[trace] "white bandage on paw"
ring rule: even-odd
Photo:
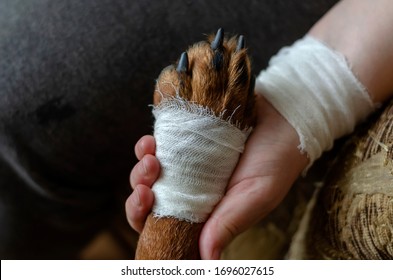
[[[271,59],[268,68],[260,73],[256,81],[256,91],[264,96],[286,119],[297,131],[300,141],[299,149],[308,155],[310,162],[305,172],[322,153],[332,147],[334,140],[353,131],[356,124],[370,114],[374,108],[372,101],[363,85],[359,82],[350,69],[344,56],[334,51],[321,42],[309,36],[295,42],[292,46],[281,49],[278,54]]]
[[[214,114],[211,110],[178,98],[170,98],[163,101],[152,110],[155,117],[154,134],[156,141],[156,154],[161,166],[161,173],[159,178],[152,187],[155,197],[155,204],[152,211],[156,217],[174,217],[180,220],[199,223],[206,221],[215,206],[223,196],[230,177],[244,148],[245,142],[251,129],[242,131],[231,123]]]

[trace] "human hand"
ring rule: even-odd
[[[263,218],[281,202],[298,176],[307,165],[308,161],[306,155],[300,153],[297,147],[299,143],[298,135],[292,126],[259,94],[256,100],[257,122],[255,127],[246,144],[245,150],[241,157],[229,183],[226,194],[216,207],[205,224],[201,233],[199,244],[202,259],[218,259],[222,250],[235,237]],[[126,211],[128,220],[131,226],[140,233],[143,228],[144,222],[154,203],[154,196],[150,188],[158,177],[160,170],[158,159],[154,157],[155,151],[155,142],[153,136],[145,136],[135,145],[135,152],[139,161],[132,170],[130,180],[134,190],[126,202]]]

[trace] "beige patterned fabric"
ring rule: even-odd
[[[310,203],[316,204],[311,207],[296,236],[291,248],[289,257],[297,259],[301,258],[306,259],[393,259],[393,100],[383,111],[380,116],[376,116],[369,126],[359,131],[345,146],[328,174],[324,185],[315,200]]]

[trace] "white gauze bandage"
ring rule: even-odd
[[[370,114],[374,108],[373,103],[364,86],[360,83],[351,70],[344,56],[330,48],[326,45],[310,36],[306,36],[289,47],[282,48],[277,55],[271,58],[268,68],[260,73],[256,80],[256,91],[264,96],[297,131],[300,141],[299,149],[308,155],[310,162],[304,173],[322,153],[332,147],[334,140],[353,131],[356,124]]]
[[[230,122],[216,115],[209,109],[186,101],[179,98],[170,98],[163,101],[152,110],[155,117],[154,134],[156,141],[156,154],[161,166],[161,175],[152,187],[155,197],[155,203],[153,207],[153,212],[156,217],[172,217],[182,220],[199,223],[206,221],[215,206],[223,196],[230,177],[237,163],[239,156],[243,151],[245,142],[251,129],[242,131]]]

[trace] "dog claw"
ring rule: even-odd
[[[180,73],[184,73],[187,72],[189,64],[187,52],[183,52],[181,55],[176,71]]]
[[[243,35],[240,35],[238,39],[237,48],[236,46],[236,51],[238,52],[243,49],[245,48],[245,40]]]
[[[218,49],[222,48],[224,39],[224,32],[223,28],[219,28],[216,34],[215,38],[211,44],[211,49],[214,51]]]

